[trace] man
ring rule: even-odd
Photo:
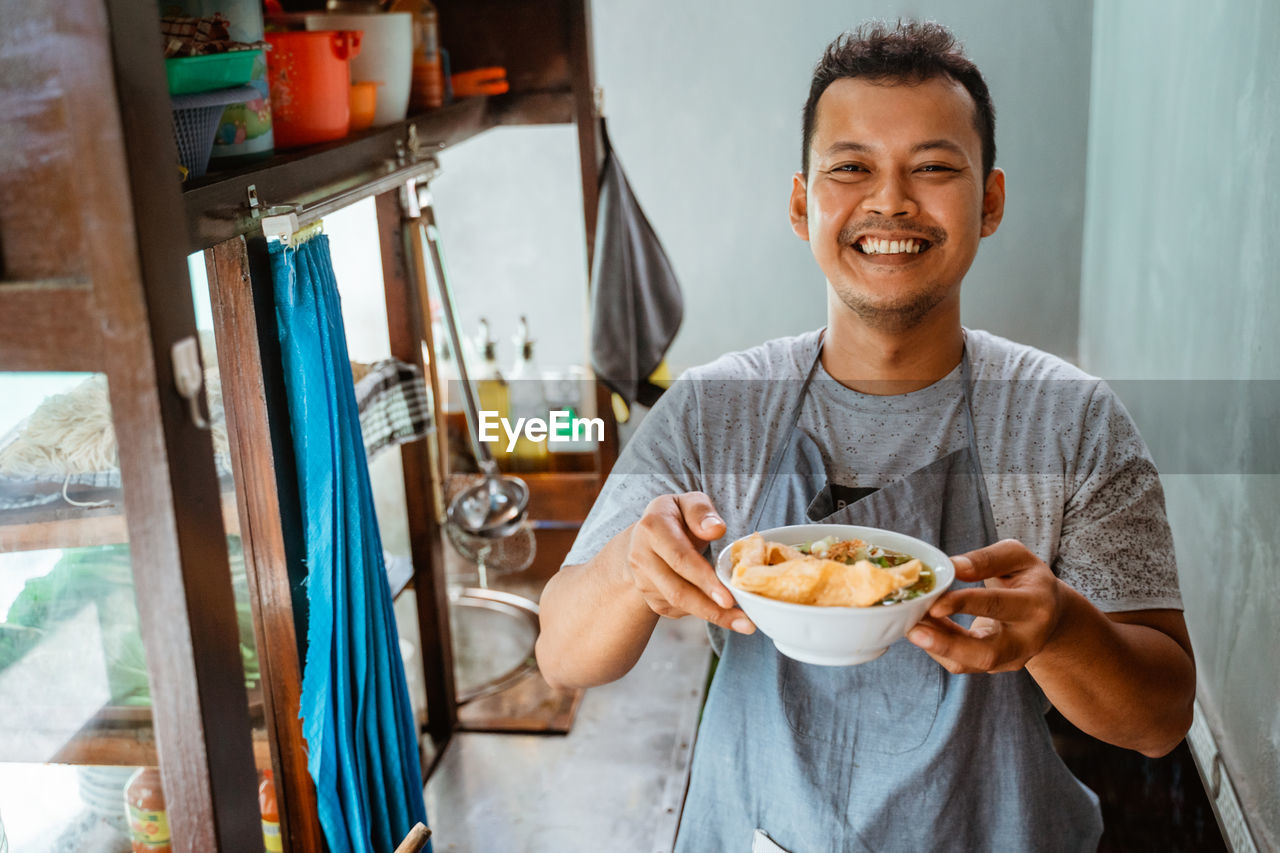
[[[1157,757],[1175,747],[1190,726],[1195,670],[1182,614],[1162,493],[1150,457],[1127,414],[1104,384],[1045,353],[960,325],[958,291],[982,238],[995,232],[1003,215],[1005,175],[995,167],[994,115],[986,85],[946,29],[935,24],[874,25],[834,41],[815,70],[804,121],[803,168],[794,178],[789,212],[794,232],[808,243],[827,281],[828,328],[773,342],[693,370],[650,414],[620,459],[562,570],[544,589],[537,661],[553,684],[595,685],[619,678],[638,660],[658,618],[691,615],[708,621],[720,660],[705,707],[677,844],[679,850],[1093,850],[1102,831],[1096,798],[1056,759],[1043,717],[1050,702],[1079,728],[1103,740]],[[705,557],[753,530],[815,520],[892,528],[935,543],[954,556],[958,581],[907,636],[876,661],[849,667],[818,667],[780,656],[736,607]]]

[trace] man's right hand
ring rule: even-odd
[[[631,580],[649,608],[658,615],[670,618],[692,615],[725,628],[749,635],[756,629],[741,610],[735,607],[733,598],[702,553],[708,544],[725,535],[726,525],[717,513],[709,497],[701,492],[690,492],[680,495],[664,495],[653,500],[631,531],[626,564]]]

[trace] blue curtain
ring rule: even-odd
[[[275,301],[303,515],[309,618],[301,707],[310,773],[316,786],[321,824],[331,853],[392,851],[417,821],[426,822],[416,727],[407,689],[360,426],[338,294],[327,237],[319,234],[292,250],[272,240],[270,248]]]

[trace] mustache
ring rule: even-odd
[[[859,234],[870,231],[888,231],[905,233],[920,237],[936,245],[946,242],[948,236],[946,231],[940,228],[916,223],[885,219],[881,217],[870,217],[850,223],[843,227],[839,235],[839,241],[843,244],[851,244]]]

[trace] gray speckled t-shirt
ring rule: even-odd
[[[981,331],[966,330],[973,375],[973,413],[979,451],[999,537],[1018,539],[1103,611],[1181,608],[1173,546],[1157,472],[1131,418],[1106,384],[1054,356]],[[771,341],[688,371],[660,400],[627,444],[564,562],[569,566],[587,561],[621,530],[638,519],[654,496],[698,490],[708,494],[726,522],[728,534],[712,546],[713,560],[720,547],[747,533],[755,503],[763,498],[769,463],[783,447],[789,412],[817,351],[819,332]],[[884,396],[862,394],[837,383],[819,366],[795,427],[815,440],[822,453],[828,482],[852,488],[874,488],[890,483],[967,443],[959,368],[929,387],[907,394]]]

